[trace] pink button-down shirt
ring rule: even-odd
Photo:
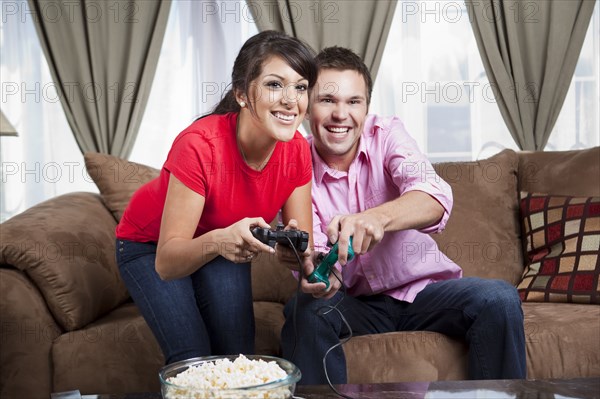
[[[360,139],[357,155],[347,172],[330,168],[317,153],[310,137],[313,160],[313,184],[312,188],[313,208],[314,238],[316,249],[324,252],[327,241],[326,230],[329,223],[334,216],[341,214],[354,214],[395,199],[409,191],[420,191],[430,194],[444,207],[445,212],[439,223],[421,230],[408,230],[385,233],[383,240],[367,253],[356,257],[342,269],[344,283],[350,295],[357,296],[362,295],[385,294],[400,300],[412,302],[417,294],[427,285],[434,282],[461,277],[463,272],[457,265],[440,252],[435,242],[428,234],[443,231],[452,207],[452,194],[450,186],[437,175],[428,159],[420,152],[414,139],[408,135],[402,122],[397,118],[383,118],[373,115],[367,115],[363,133]]]

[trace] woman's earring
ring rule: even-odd
[[[247,104],[243,101],[240,101],[239,104],[241,108],[244,108],[246,105]]]

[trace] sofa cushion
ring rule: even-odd
[[[431,235],[443,253],[458,264],[463,270],[465,276],[476,276],[484,278],[499,278],[515,284],[521,279],[523,267],[518,206],[517,177],[518,158],[515,152],[511,150],[504,151],[487,159],[474,162],[462,162],[440,163],[434,165],[435,170],[452,187],[454,203],[449,220],[443,232]]]
[[[34,283],[43,296],[53,316],[62,329],[69,331],[80,328],[100,317],[128,299],[129,295],[121,279],[115,260],[115,220],[103,204],[98,194],[92,193],[73,193],[60,196],[41,203],[2,223],[2,239],[0,243],[0,263],[11,265],[23,271]]]
[[[255,352],[262,355],[281,356],[280,342],[281,330],[285,321],[283,310],[284,305],[280,303],[254,300],[253,304],[256,326],[256,333]]]
[[[0,398],[48,398],[48,394],[52,389],[52,366],[49,360],[52,343],[61,332],[47,309],[46,302],[32,282],[23,272],[15,269],[1,267],[0,273]]]
[[[87,171],[90,176],[98,187],[101,196],[106,206],[112,213],[117,221],[120,221],[124,211],[127,206],[132,195],[140,186],[158,176],[160,171],[151,167],[122,159],[117,157],[106,154],[91,152],[85,152],[84,157]]]
[[[590,149],[567,151],[519,152],[519,191],[553,194],[558,195],[586,197],[600,197],[600,186],[599,182],[600,170],[600,147],[595,147]]]
[[[348,380],[350,384],[364,383],[376,383],[414,381],[467,380],[467,371],[468,349],[465,343],[435,332],[421,331],[413,332],[395,332],[371,335],[355,336],[343,345],[348,365]]]
[[[523,236],[526,253],[526,266],[522,280],[517,287],[522,301],[576,302],[581,303],[600,303],[600,197],[581,197],[551,196],[544,194],[534,194],[521,192],[521,211],[523,222]]]
[[[82,329],[64,334],[55,341],[52,350],[52,360],[54,367],[53,387],[55,392],[78,390],[83,394],[116,394],[136,392],[158,391],[160,387],[158,371],[164,364],[164,358],[157,342],[148,326],[133,303],[126,303]]]
[[[522,304],[524,316],[528,378],[537,379],[588,377],[600,377],[600,306],[580,304],[556,303],[539,303],[527,302]]]
[[[265,253],[261,253],[252,260],[252,281],[253,299],[256,301],[270,301],[285,304],[293,295],[296,291],[298,287],[297,281],[290,270],[276,259],[275,255]]]

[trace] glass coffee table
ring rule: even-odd
[[[480,398],[495,399],[566,399],[574,398],[583,399],[600,399],[600,378],[580,378],[582,379],[530,380],[441,381],[436,382],[384,384],[345,385],[335,386],[338,391],[353,398],[362,399],[472,399]],[[296,396],[306,399],[328,398],[340,398],[327,386],[299,386],[296,391]]]
[[[537,380],[485,380],[421,382],[373,384],[348,384],[335,386],[338,391],[354,399],[476,399],[480,398],[493,399],[600,399],[600,377],[594,378],[559,379]],[[317,386],[297,386],[294,398],[303,399],[335,399],[340,397],[332,391],[330,387],[325,385]],[[163,399],[159,392],[149,393],[86,395],[81,395],[81,399]]]

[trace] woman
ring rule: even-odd
[[[274,249],[252,237],[251,229],[258,226],[267,228],[281,208],[284,224],[312,232],[311,191],[312,166],[308,144],[296,129],[304,118],[308,104],[308,90],[316,82],[316,69],[312,50],[295,38],[273,31],[265,31],[254,36],[245,43],[235,61],[232,74],[232,88],[211,114],[199,119],[176,137],[159,177],[139,188],[132,198],[117,228],[117,261],[125,284],[160,345],[167,363],[199,356],[254,352],[254,322],[249,261],[260,252],[273,253]]]

